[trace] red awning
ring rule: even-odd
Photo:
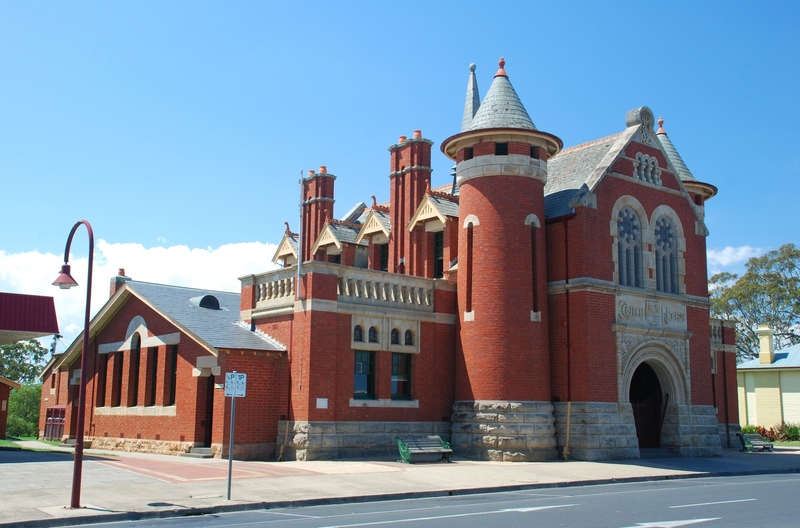
[[[0,292],[0,344],[10,343],[23,340],[59,333],[53,297],[26,295]]]

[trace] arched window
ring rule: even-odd
[[[678,270],[677,245],[676,230],[671,220],[664,215],[657,220],[655,227],[656,255],[656,268],[657,290],[669,293],[678,293]]]
[[[391,332],[391,344],[398,344],[400,343],[399,336],[399,331],[396,329],[392,329]]]
[[[409,346],[413,346],[414,342],[413,338],[413,334],[411,330],[406,330],[405,335],[405,345]]]
[[[354,328],[353,333],[353,341],[356,342],[363,342],[363,329],[360,325],[356,325]]]
[[[642,261],[641,224],[638,216],[632,208],[626,206],[620,210],[618,217],[618,238],[617,245],[618,253],[619,281],[620,285],[642,287]]]
[[[370,343],[378,343],[378,332],[377,328],[373,326],[369,328],[368,335],[368,339]]]

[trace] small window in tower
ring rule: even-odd
[[[413,338],[413,334],[411,330],[406,330],[405,335],[405,345],[409,346],[413,346],[414,344]]]
[[[534,146],[530,146],[530,158],[539,159],[539,147]]]
[[[391,332],[391,344],[399,344],[400,342],[399,335],[399,331],[396,329],[392,329]]]
[[[508,143],[495,143],[495,155],[508,155]]]
[[[369,328],[368,335],[368,339],[370,343],[377,343],[378,341],[378,332],[377,328],[373,326]]]
[[[444,231],[440,231],[432,234],[433,238],[434,260],[433,278],[443,278],[444,266]]]
[[[380,262],[379,266],[381,271],[388,271],[389,255],[389,244],[387,243],[385,244],[380,244],[379,246]]]
[[[353,340],[356,342],[363,342],[363,330],[361,326],[360,325],[356,325],[353,332]]]
[[[474,152],[473,147],[466,147],[464,150],[464,160],[468,160],[473,159],[474,155]]]

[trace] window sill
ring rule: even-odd
[[[102,416],[102,415],[113,416],[176,416],[176,405],[170,406],[148,406],[126,407],[95,407],[95,415]]]
[[[402,400],[380,399],[357,399],[351,398],[349,404],[350,407],[367,407],[400,408],[419,408],[419,400]]]

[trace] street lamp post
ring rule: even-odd
[[[94,241],[92,228],[88,221],[80,220],[73,226],[67,241],[64,256],[64,263],[60,274],[53,284],[64,290],[78,285],[70,274],[70,267],[68,263],[70,247],[74,235],[80,225],[84,225],[88,232],[89,241],[88,274],[86,289],[86,301],[83,337],[83,346],[81,356],[81,368],[79,388],[77,419],[75,435],[76,437],[72,489],[70,508],[75,509],[80,508],[80,499],[84,442],[84,434],[88,361],[90,318],[90,307],[92,278]]]

